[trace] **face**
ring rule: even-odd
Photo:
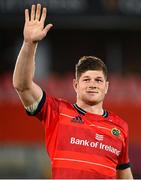
[[[81,74],[80,78],[76,80],[76,78],[73,82],[74,88],[77,94],[77,102],[82,102],[91,105],[95,105],[103,102],[103,101],[108,89],[108,84],[109,84],[105,79],[103,72],[98,70],[89,70]]]

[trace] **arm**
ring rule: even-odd
[[[35,66],[35,57],[37,45],[38,41],[42,40],[46,35],[52,26],[52,24],[48,24],[45,28],[44,24],[46,17],[47,10],[44,7],[41,14],[41,5],[37,3],[37,9],[35,5],[32,5],[31,11],[31,15],[29,17],[29,11],[27,8],[25,11],[25,15],[24,36],[24,41],[21,49],[18,56],[14,71],[13,78],[13,85],[17,92],[24,106],[28,106],[34,103],[38,98],[42,96],[42,91],[40,87],[35,83],[33,81]]]
[[[116,179],[133,179],[133,174],[132,176],[131,168],[126,168],[128,169],[121,170],[117,170]]]

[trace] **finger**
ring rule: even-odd
[[[42,13],[41,17],[41,21],[44,22],[46,18],[47,13],[47,9],[45,8],[44,7]]]
[[[46,26],[43,30],[44,35],[45,37],[47,33],[53,26],[53,24],[50,24],[46,25]]]
[[[32,5],[31,12],[31,21],[34,20],[35,16],[35,5]]]
[[[29,10],[27,9],[25,9],[25,21],[29,21]]]
[[[37,4],[36,15],[35,19],[38,20],[40,19],[41,11],[41,4]]]

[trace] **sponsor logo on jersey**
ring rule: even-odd
[[[119,136],[120,134],[120,130],[116,128],[113,128],[111,131],[111,133],[115,136]]]
[[[100,134],[96,133],[95,139],[99,141],[103,141],[104,136]]]
[[[95,141],[96,142],[92,141],[91,141],[87,139],[81,139],[73,137],[71,137],[70,140],[70,144],[75,145],[77,145],[87,147],[99,149],[103,151],[106,151],[114,154],[118,156],[120,155],[120,150],[119,150],[116,148],[112,146],[101,142]]]
[[[79,116],[75,116],[71,121],[72,122],[81,124],[85,124],[84,123],[83,119]]]
[[[94,147],[97,148],[97,147],[99,143],[100,142],[92,142],[86,139],[84,140],[85,139],[74,138],[76,137],[71,137],[70,142],[70,144],[74,144],[84,146],[90,147]]]

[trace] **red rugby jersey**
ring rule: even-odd
[[[43,97],[41,101],[35,114],[37,118],[41,120],[45,128],[45,132],[46,148],[50,157],[52,165],[52,178],[60,178],[58,179],[67,178],[65,179],[74,178],[94,178],[99,178],[104,179],[111,178],[115,178],[116,174],[116,169],[124,169],[129,167],[127,133],[128,135],[128,127],[126,122],[116,115],[110,112],[105,111],[103,116],[90,113],[85,111],[79,107],[75,104],[73,105],[63,100],[48,96],[44,93]]]

